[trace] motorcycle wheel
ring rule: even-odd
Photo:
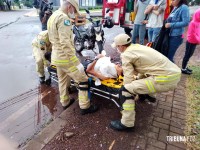
[[[76,37],[74,39],[74,44],[76,52],[80,53],[84,48],[84,43],[81,41]]]
[[[99,53],[100,55],[103,50],[103,41],[97,41],[98,49],[99,49]]]

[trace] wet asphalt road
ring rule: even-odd
[[[21,18],[16,22],[5,27],[1,29],[0,30],[1,34],[0,35],[0,47],[1,51],[0,56],[0,71],[1,69],[0,78],[0,93],[1,97],[0,98],[0,102],[2,102],[10,98],[23,93],[27,91],[36,87],[37,87],[38,83],[36,76],[36,74],[34,68],[35,66],[32,54],[31,42],[34,37],[40,30],[40,26],[39,21],[37,17],[25,17],[21,16]]]

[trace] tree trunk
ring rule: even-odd
[[[6,3],[9,10],[11,10],[11,1],[9,1],[7,0]]]

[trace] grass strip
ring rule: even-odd
[[[186,136],[195,136],[195,141],[187,141],[187,145],[188,149],[197,150],[199,150],[200,148],[200,66],[194,66],[190,68],[193,70],[193,74],[189,76],[188,76],[186,84],[186,101],[187,103],[186,128],[185,132]]]

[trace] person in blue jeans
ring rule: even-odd
[[[134,11],[137,13],[135,18],[133,28],[132,43],[135,44],[136,42],[136,40],[139,34],[139,43],[142,45],[144,45],[144,40],[146,32],[146,17],[144,13],[145,10],[148,5],[150,0],[138,0],[135,6]]]
[[[166,0],[151,0],[149,4],[144,12],[144,14],[149,15],[148,24],[146,25],[148,28],[148,42],[154,42],[156,37],[159,33],[161,28],[163,25],[164,15],[164,11],[166,7]]]
[[[166,28],[170,28],[169,42],[169,46],[168,57],[172,62],[174,62],[173,58],[179,46],[182,44],[183,40],[184,27],[188,26],[190,19],[189,13],[189,9],[187,5],[187,0],[172,0],[172,5],[174,8],[171,13],[167,19],[167,23],[165,25]]]

